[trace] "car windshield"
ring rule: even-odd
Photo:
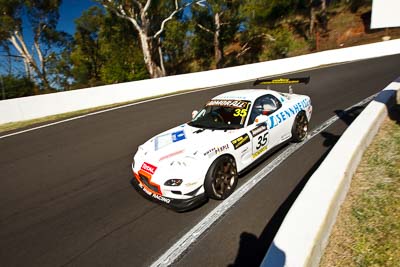
[[[236,129],[242,128],[244,126],[248,113],[250,106],[250,102],[241,100],[210,100],[206,105],[196,116],[192,121],[188,123],[191,126],[199,128],[219,130]]]

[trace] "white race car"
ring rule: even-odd
[[[155,136],[139,147],[132,164],[133,176],[132,185],[144,196],[159,203],[164,204],[177,211],[183,211],[191,209],[203,203],[209,198],[221,200],[227,198],[234,190],[237,184],[239,175],[244,170],[273,148],[280,144],[289,140],[299,142],[305,139],[307,134],[309,121],[311,117],[312,109],[310,97],[303,95],[281,93],[268,89],[248,89],[228,92],[212,98],[200,112],[194,111],[193,118],[190,122],[183,124]],[[309,78],[298,78],[296,79],[258,80],[255,84],[290,84],[302,82],[307,83]]]

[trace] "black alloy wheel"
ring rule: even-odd
[[[207,173],[204,185],[206,193],[209,198],[220,200],[225,199],[232,194],[236,187],[238,181],[238,177],[235,160],[231,156],[227,155],[223,155],[215,160]]]
[[[300,112],[296,117],[294,124],[292,128],[292,140],[295,142],[299,142],[303,141],[306,137],[308,132],[308,125],[309,123],[305,113],[304,112]]]

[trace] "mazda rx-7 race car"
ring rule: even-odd
[[[300,142],[306,138],[308,126],[312,111],[311,101],[308,96],[289,93],[282,93],[267,89],[247,89],[232,91],[218,95],[207,102],[202,110],[193,112],[193,119],[189,122],[159,134],[149,140],[139,147],[132,164],[133,176],[132,185],[144,196],[178,211],[188,210],[204,202],[209,198],[220,200],[227,198],[236,188],[238,181],[238,175],[246,168],[273,148],[282,143],[288,141]],[[300,78],[296,79],[260,80],[254,84],[277,84],[307,82],[309,78]]]

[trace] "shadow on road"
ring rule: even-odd
[[[268,223],[259,237],[247,232],[242,232],[240,236],[240,242],[238,252],[234,263],[230,264],[229,267],[250,266],[248,267],[259,266],[261,263],[270,246],[271,246],[271,251],[274,249],[273,240],[284,218],[311,176],[317,169],[324,160],[341,136],[342,135],[336,135],[328,131],[324,131],[319,134],[324,138],[323,145],[328,148],[327,150],[319,159],[308,171],[286,200],[284,201]],[[334,113],[339,116],[340,120],[349,125],[351,124],[364,108],[364,106],[355,107],[347,111],[341,110],[335,110]],[[274,267],[283,267],[285,262],[284,252],[277,248],[280,252],[274,265]]]
[[[245,232],[241,233],[239,250],[234,263],[230,264],[229,267],[237,267],[242,266],[255,267],[260,265],[278,230],[284,218],[292,205],[311,176],[328,154],[331,148],[329,148],[305,175],[286,200],[284,201],[268,223],[259,237],[258,237],[253,234]],[[329,143],[333,143],[331,140]]]

